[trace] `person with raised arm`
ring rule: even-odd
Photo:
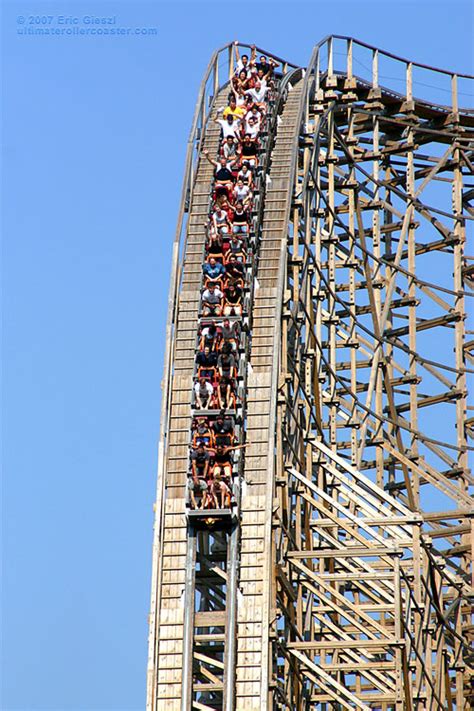
[[[266,76],[268,79],[272,77],[275,69],[280,64],[272,58],[268,59],[263,55],[261,55],[258,62],[255,62],[255,67],[257,70],[257,72],[262,71],[262,75]]]
[[[248,77],[251,70],[251,66],[255,63],[256,51],[256,46],[254,45],[251,46],[251,53],[250,60],[248,55],[244,54],[240,56],[238,47],[239,43],[239,40],[234,40],[233,45],[234,45],[235,57],[236,61],[234,73],[238,75],[241,71],[245,71]]]
[[[228,446],[226,447],[218,445],[215,450],[210,450],[210,452],[214,454],[213,477],[219,474],[230,479],[232,475],[233,462],[232,459],[232,452],[239,449],[243,449],[251,443],[249,441],[245,444]]]
[[[224,118],[220,118],[216,115],[213,120],[213,122],[219,124],[221,127],[222,137],[224,140],[230,135],[237,139],[240,137],[241,123],[241,119],[235,117],[232,113],[228,113],[225,119]],[[218,114],[223,113],[224,109],[223,108],[218,110]]]
[[[214,175],[216,188],[220,187],[232,192],[234,184],[234,176],[229,168],[227,159],[223,156],[220,157],[218,161],[213,159],[209,155],[209,151],[205,150],[204,155],[210,164],[215,167]]]
[[[243,109],[243,114],[244,116],[248,109],[247,106],[247,101],[248,97],[245,93],[245,88],[250,88],[248,85],[244,86],[239,86],[235,87],[234,84],[231,84],[231,88],[235,98],[237,108]]]

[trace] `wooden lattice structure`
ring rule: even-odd
[[[217,127],[208,120],[223,99],[234,64],[233,45],[216,52],[205,75],[192,127],[174,255],[164,380],[154,547],[148,679],[148,710],[226,709],[261,711],[265,709],[462,710],[472,709],[472,507],[468,458],[474,422],[466,397],[474,365],[472,326],[473,265],[467,241],[474,216],[474,111],[464,108],[473,78],[416,64],[346,37],[330,37],[317,44],[305,71],[284,63],[266,143],[266,173],[255,218],[260,244],[249,315],[248,364],[245,377],[246,411],[242,426],[249,441],[242,467],[236,511],[211,531],[187,518],[184,503],[201,252],[211,170],[199,157],[200,149],[217,146]]]

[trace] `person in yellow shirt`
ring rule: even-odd
[[[229,104],[224,110],[223,114],[223,118],[226,119],[228,115],[232,115],[236,119],[243,119],[243,118],[247,112],[244,106],[237,106],[236,97],[232,95],[229,99]]]

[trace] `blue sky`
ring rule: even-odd
[[[347,34],[423,63],[472,73],[472,4],[459,2],[257,2],[224,3],[44,2],[3,2],[4,105],[3,258],[3,674],[2,709],[47,710],[139,709],[144,708],[147,626],[160,387],[169,270],[187,138],[200,81],[213,49],[235,38],[254,43],[296,63],[306,64],[314,44],[328,33]],[[159,30],[156,34],[114,37],[80,36],[36,36],[17,34],[35,17],[59,16],[117,16],[117,26]]]

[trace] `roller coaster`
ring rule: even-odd
[[[474,217],[474,109],[465,108],[474,77],[422,65],[345,36],[329,36],[317,44],[305,69],[251,45],[232,43],[214,52],[202,81],[188,143],[182,193],[173,250],[162,395],[154,533],[146,711],[298,711],[342,709],[389,711],[466,711],[474,706],[472,635],[472,475],[467,464],[474,427],[467,386],[474,364],[474,332],[468,323],[474,287],[474,259],[465,242]],[[217,264],[228,264],[229,233],[211,220],[219,197],[232,198],[228,188],[217,191],[222,139],[220,118],[246,56],[265,55],[272,68],[260,116],[258,155],[250,164],[252,196],[238,260],[237,299],[224,276],[210,290],[209,245],[214,239]],[[229,382],[223,398],[215,392]],[[208,345],[204,361],[196,357]]]

